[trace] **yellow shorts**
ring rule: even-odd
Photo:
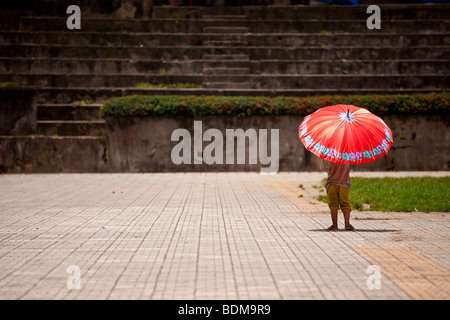
[[[332,210],[337,210],[341,209],[343,211],[351,211],[352,209],[350,202],[350,189],[347,189],[337,185],[331,184],[328,188],[327,196],[328,200],[328,205],[331,211]]]

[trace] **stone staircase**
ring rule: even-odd
[[[300,96],[327,94],[407,93],[449,90],[450,48],[450,5],[381,5],[381,30],[368,30],[366,6],[337,6],[315,7],[311,6],[227,7],[154,7],[152,18],[117,20],[106,15],[101,17],[82,14],[82,30],[66,30],[66,16],[21,16],[18,29],[0,30],[0,83],[15,83],[15,93],[22,89],[35,92],[36,124],[32,139],[50,140],[79,139],[80,147],[89,140],[93,151],[92,162],[79,167],[78,171],[106,171],[104,121],[98,117],[98,110],[104,100],[114,97],[135,94],[228,95]],[[12,168],[22,155],[16,154],[3,161],[11,164],[0,164],[0,168]],[[67,152],[62,141],[54,153]],[[13,134],[4,133],[2,139],[15,139]],[[59,171],[72,171],[64,166],[57,167]],[[11,90],[0,86],[0,92]],[[7,172],[14,169],[2,169]]]
[[[293,95],[378,93],[397,92],[428,92],[448,89],[450,34],[450,5],[382,5],[382,30],[369,30],[366,26],[366,6],[339,7],[256,7],[200,8],[154,7],[153,19],[129,20],[117,20],[106,18],[84,18],[81,31],[65,30],[65,17],[21,17],[19,32],[13,30],[0,32],[0,82],[11,81],[27,87],[38,87],[44,96],[38,103],[69,103],[82,100],[100,102],[107,98],[128,93],[165,94]],[[138,83],[147,83],[152,85],[192,83],[202,88],[161,90],[157,88],[137,89]]]
[[[225,88],[234,89],[251,87],[251,83],[247,80],[239,81],[239,77],[248,78],[252,73],[250,66],[250,56],[248,52],[236,53],[223,53],[219,51],[214,53],[207,53],[203,55],[201,63],[203,66],[202,73],[205,78],[203,85],[206,88],[216,89]],[[204,27],[201,34],[206,38],[211,38],[214,40],[206,40],[201,43],[207,51],[209,47],[219,48],[244,48],[249,46],[248,35],[250,30],[246,27],[230,27],[218,26],[213,25],[212,27]],[[211,21],[224,20],[245,22],[247,18],[245,15],[230,15],[226,16],[220,15],[207,15],[202,18]]]
[[[105,121],[99,118],[99,110],[102,104],[80,104],[75,103],[73,104],[41,104],[37,105],[37,135],[56,136],[94,136],[103,137],[105,134]]]

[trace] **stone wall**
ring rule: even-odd
[[[430,170],[450,170],[450,132],[449,128],[450,124],[450,115],[446,115],[391,115],[383,118],[393,132],[394,144],[386,157],[381,158],[375,162],[363,165],[356,169],[365,170],[425,171]]]
[[[285,116],[279,117],[247,117],[243,118],[233,117],[171,118],[108,118],[106,122],[108,157],[111,171],[141,172],[192,171],[251,171],[268,169],[271,165],[278,165],[275,161],[261,160],[271,156],[272,147],[271,140],[279,136],[279,170],[301,170],[301,168],[312,168],[309,162],[310,158],[300,146],[290,142],[290,137],[295,138],[298,134],[297,128],[299,124],[297,119]],[[190,147],[188,154],[190,164],[175,164],[172,160],[172,151],[176,151],[175,147],[187,139],[172,134],[178,129],[185,129],[189,131]],[[216,129],[222,141],[215,151],[222,150],[222,156],[217,156],[215,152],[209,153],[218,159],[212,164],[205,163],[207,146],[216,141],[216,138],[207,138],[204,133],[209,129]],[[249,128],[254,134],[252,138],[246,138],[245,157],[240,156],[237,146],[238,138],[231,144],[227,137],[232,137],[236,129],[242,129],[243,133],[250,134]],[[250,147],[258,151],[252,155],[255,156],[255,164],[250,164],[249,151]],[[267,141],[268,148],[267,152],[258,150],[258,144]],[[234,145],[234,159],[230,161],[230,149]],[[185,152],[177,152],[175,159],[179,155],[186,156]],[[233,129],[231,134],[227,129]]]
[[[110,170],[114,172],[220,171],[259,171],[263,168],[274,168],[275,159],[265,165],[261,161],[263,155],[272,156],[271,151],[279,149],[279,171],[311,171],[318,170],[317,157],[306,151],[298,138],[298,126],[303,119],[287,116],[279,117],[215,117],[191,118],[110,118],[106,119],[108,164]],[[411,170],[450,170],[450,164],[450,133],[448,129],[450,122],[450,116],[426,115],[391,115],[383,118],[393,132],[394,144],[387,156],[371,163],[354,166],[354,170],[362,171]],[[241,129],[249,134],[248,129],[254,129],[256,134],[253,138],[253,146],[249,143],[250,139],[246,137],[245,159],[243,164],[238,164],[236,149],[233,164],[227,164],[227,129]],[[222,164],[207,164],[201,155],[215,155],[208,146],[216,140],[205,136],[207,129],[217,129],[222,137]],[[185,140],[173,132],[181,128],[189,131],[190,147],[187,158],[190,163],[175,164],[173,160],[173,151],[177,160],[186,153],[178,152]],[[267,129],[268,152],[261,155],[258,150],[255,164],[250,164],[249,149],[256,146],[264,136],[262,129]],[[273,130],[278,130],[279,142],[275,149],[270,142],[272,136],[277,132]]]
[[[35,95],[33,91],[21,88],[16,90],[16,88],[0,88],[0,135],[24,135],[36,133],[36,110]]]
[[[297,127],[303,119],[289,116],[271,117],[214,117],[190,118],[106,118],[106,138],[94,137],[74,137],[40,136],[27,134],[12,136],[0,135],[0,173],[86,172],[181,172],[194,171],[201,172],[224,171],[254,171],[268,173],[279,171],[319,171],[317,158],[311,152],[307,152],[299,140]],[[450,169],[450,144],[450,115],[390,115],[383,118],[393,132],[394,144],[388,154],[374,162],[352,167],[358,171],[433,171]],[[237,148],[239,139],[232,135],[240,132],[245,144],[243,148]],[[228,158],[231,150],[234,154],[234,158]],[[267,146],[267,150],[261,149],[260,146]],[[240,154],[240,149],[246,152]]]
[[[106,152],[106,143],[104,138],[88,137],[65,137],[31,136],[0,136],[0,173],[93,173],[108,172]]]

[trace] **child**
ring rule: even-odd
[[[338,210],[341,209],[344,215],[345,225],[345,230],[354,230],[354,227],[350,223],[350,214],[351,210],[350,199],[350,190],[351,186],[350,173],[350,164],[339,164],[325,160],[322,160],[322,168],[326,169],[328,176],[326,184],[326,188],[329,208],[331,212],[332,225],[327,229],[331,231],[338,230]]]

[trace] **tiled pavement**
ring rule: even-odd
[[[331,222],[326,204],[314,200],[323,173],[282,173],[272,176],[265,176],[255,173],[169,173],[165,174],[78,174],[0,175],[0,299],[450,299],[450,242],[449,215],[445,213],[404,213],[352,212],[354,231],[325,232]]]

